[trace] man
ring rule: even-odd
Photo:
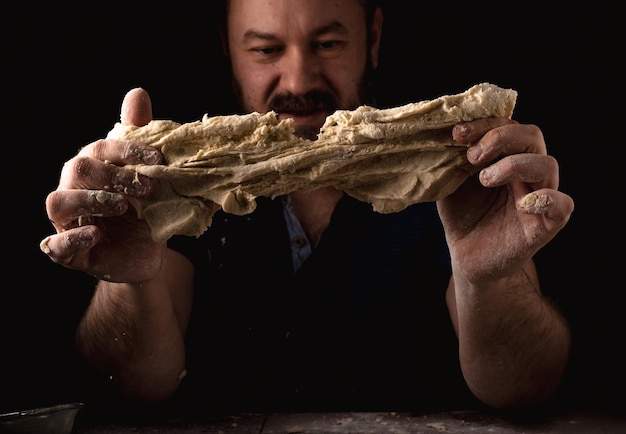
[[[523,408],[548,401],[558,389],[570,352],[570,334],[566,322],[541,292],[532,256],[564,227],[574,207],[571,197],[558,191],[558,165],[548,154],[540,129],[532,125],[521,125],[506,119],[484,119],[456,127],[455,138],[469,144],[467,159],[483,170],[438,204],[417,204],[399,213],[384,216],[333,188],[295,192],[274,200],[261,198],[253,215],[239,217],[218,213],[208,231],[199,239],[175,238],[168,246],[152,241],[148,225],[137,217],[125,196],[150,196],[152,181],[122,168],[127,163],[161,164],[162,156],[152,147],[124,141],[100,140],[88,145],[64,166],[57,190],[47,197],[47,212],[57,232],[42,243],[51,260],[101,279],[77,332],[77,345],[84,357],[130,397],[151,402],[172,396],[182,384],[202,390],[201,399],[211,404],[335,409],[418,408],[465,405],[473,399],[493,408]],[[369,101],[370,74],[378,65],[383,19],[382,9],[362,0],[232,0],[228,2],[224,42],[232,67],[234,86],[244,112],[276,110],[280,119],[292,118],[298,134],[313,139],[327,115],[339,108],[351,109]],[[125,95],[120,118],[124,124],[144,125],[151,120],[151,102],[146,92],[137,88]],[[533,189],[542,199],[527,209],[518,204],[521,198]]]

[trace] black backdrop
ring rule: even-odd
[[[38,250],[39,241],[53,230],[45,215],[44,202],[46,194],[56,186],[61,165],[82,146],[104,135],[119,117],[119,105],[125,92],[136,85],[146,88],[152,96],[155,117],[185,122],[199,119],[204,113],[219,114],[232,108],[224,62],[220,54],[209,2],[157,4],[87,3],[71,6],[48,2],[35,6],[10,6],[3,15],[4,144],[4,253],[2,262],[1,327],[0,412],[80,399],[72,342],[74,327],[90,298],[91,279],[52,263]],[[624,54],[624,36],[619,30],[617,5],[601,0],[548,8],[546,2],[467,2],[463,4],[388,2],[380,68],[377,85],[380,106],[390,106],[462,91],[474,84],[486,81],[519,90],[515,119],[542,126],[550,152],[561,162],[561,188],[574,197],[577,207],[568,226],[536,258],[546,285],[555,285],[559,302],[573,323],[576,347],[574,374],[567,383],[568,397],[590,405],[609,406],[622,404],[626,359],[622,352],[626,323],[620,309],[624,304],[622,198],[620,170],[624,156],[622,126],[624,114],[621,62]]]

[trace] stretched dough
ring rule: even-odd
[[[352,111],[340,110],[328,116],[315,142],[295,136],[291,120],[278,121],[275,112],[209,117],[205,115],[201,121],[182,124],[167,120],[155,120],[142,127],[127,126],[117,123],[106,137],[141,141],[160,149],[165,158],[165,165],[135,165],[126,167],[155,179],[156,188],[152,196],[145,199],[129,198],[139,215],[150,224],[154,240],[165,241],[174,235],[200,236],[211,224],[213,215],[221,208],[230,213],[240,215],[252,212],[256,205],[255,198],[261,196],[273,197],[293,191],[332,186],[358,199],[372,204],[374,210],[383,213],[397,212],[414,203],[437,200],[451,193],[475,171],[465,157],[466,146],[452,142],[451,131],[454,124],[486,117],[511,117],[518,92],[486,83],[474,86],[462,93],[387,109],[362,106]]]

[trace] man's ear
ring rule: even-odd
[[[372,66],[375,70],[378,66],[379,62],[379,53],[382,35],[383,21],[383,13],[381,8],[377,7],[374,13],[373,19],[369,30],[370,34],[370,51]]]
[[[222,48],[222,52],[226,59],[230,58],[229,49],[228,38],[226,25],[225,24],[221,24],[218,29],[221,47]]]

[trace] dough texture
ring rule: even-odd
[[[518,92],[482,82],[461,93],[387,109],[362,106],[352,111],[340,110],[328,116],[315,142],[295,136],[291,120],[278,120],[275,112],[209,117],[205,115],[201,121],[182,124],[167,120],[154,120],[144,127],[127,126],[117,123],[106,137],[139,141],[158,148],[166,158],[163,165],[135,165],[126,167],[155,180],[155,191],[148,199],[129,198],[139,215],[149,223],[155,240],[165,241],[174,235],[200,236],[211,224],[213,215],[221,208],[228,213],[242,215],[253,212],[258,196],[274,197],[293,191],[332,186],[358,199],[372,204],[374,210],[381,213],[397,212],[414,203],[441,199],[452,192],[477,170],[468,163],[465,154],[467,146],[453,142],[451,132],[455,123],[489,117],[511,117]]]

